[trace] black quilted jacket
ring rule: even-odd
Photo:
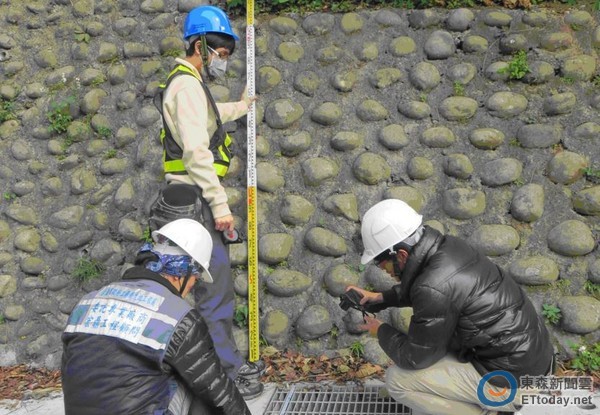
[[[112,337],[82,333],[63,333],[63,352],[62,375],[66,415],[91,415],[164,414],[170,398],[169,382],[175,377],[188,386],[195,396],[201,399],[212,415],[252,415],[234,383],[221,368],[206,324],[195,309],[191,309],[176,325],[161,363],[150,348]],[[148,279],[167,287],[174,297],[180,295],[170,283],[159,275],[140,267],[134,267],[125,273],[123,280]],[[169,297],[165,297],[166,302],[170,301]]]
[[[401,278],[402,283],[383,293],[384,303],[375,307],[380,309],[392,306],[412,306],[414,312],[407,336],[387,324],[382,324],[378,331],[379,343],[395,364],[403,368],[414,369],[426,368],[438,361],[450,350],[455,350],[462,361],[470,361],[482,375],[495,370],[507,370],[517,378],[524,375],[534,376],[547,374],[552,360],[553,350],[547,329],[528,298],[516,282],[483,254],[458,238],[443,235],[431,228],[425,227],[424,235],[410,255]],[[501,377],[493,377],[491,381],[499,386],[508,386]]]

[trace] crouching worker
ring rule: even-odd
[[[361,264],[373,261],[399,283],[388,291],[378,294],[350,286],[362,295],[361,304],[366,305],[367,311],[375,312],[388,307],[414,307],[407,335],[374,318],[367,316],[363,328],[378,338],[379,344],[394,363],[386,372],[386,386],[394,399],[412,408],[413,414],[458,415],[491,415],[516,412],[520,405],[519,379],[523,376],[545,376],[552,372],[553,350],[547,329],[528,298],[515,281],[483,254],[456,237],[446,236],[422,224],[422,217],[403,201],[390,199],[378,203],[369,209],[363,217],[361,231],[364,248]]]
[[[195,284],[212,284],[212,277],[208,269],[212,248],[212,240],[208,231],[199,223],[191,219],[180,219],[169,223],[151,234],[155,243],[144,244],[137,256],[134,267],[127,270],[120,281],[114,282],[84,296],[72,311],[63,335],[62,380],[66,415],[148,414],[183,415],[209,414],[250,415],[249,410],[235,384],[222,369],[206,324],[199,314],[183,298]]]

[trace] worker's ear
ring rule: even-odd
[[[398,249],[397,256],[398,260],[403,264],[405,264],[408,258],[409,254],[406,250],[402,249]]]

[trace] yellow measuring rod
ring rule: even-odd
[[[247,115],[247,188],[248,264],[249,342],[249,361],[254,362],[260,359],[259,342],[259,309],[258,286],[258,262],[257,229],[257,198],[256,157],[256,105],[253,101]],[[255,43],[254,20],[254,0],[247,0],[246,6],[247,10],[246,44],[247,78],[248,96],[255,96]]]

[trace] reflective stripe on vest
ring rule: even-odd
[[[74,308],[70,316],[64,333],[82,333],[114,337],[131,343],[148,347],[159,352],[161,359],[164,354],[173,333],[178,323],[191,309],[190,305],[184,300],[175,296],[166,287],[154,281],[142,279],[138,280],[117,281],[84,296]]]
[[[214,161],[213,166],[218,177],[223,178],[227,172],[229,168],[232,155],[230,148],[232,141],[230,136],[223,129],[218,110],[207,86],[196,75],[192,70],[184,65],[178,65],[169,73],[166,84],[159,85],[159,92],[155,97],[154,103],[162,116],[163,112],[162,107],[163,95],[166,90],[174,78],[180,75],[190,75],[198,80],[204,91],[207,99],[214,111],[217,121],[217,129],[210,140],[209,147],[213,155]],[[183,149],[175,142],[163,116],[163,128],[160,134],[160,138],[163,145],[163,165],[165,173],[180,175],[187,174],[182,158],[183,154]]]

